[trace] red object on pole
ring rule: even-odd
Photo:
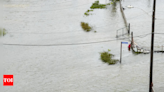
[[[130,51],[131,45],[130,43],[128,46],[129,51]]]
[[[131,46],[131,44],[129,44],[128,48],[132,47]]]

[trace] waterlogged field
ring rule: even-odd
[[[101,52],[108,51],[109,48],[111,54],[115,55],[114,59],[120,59],[120,46],[121,40],[116,40],[116,30],[124,27],[124,22],[121,14],[119,9],[119,5],[117,2],[116,4],[107,6],[107,9],[95,9],[92,13],[92,15],[84,16],[84,12],[90,8],[92,4],[95,0],[34,0],[3,0],[3,11],[2,20],[1,26],[7,30],[7,34],[3,38],[3,56],[0,61],[3,68],[2,74],[14,74],[14,87],[4,87],[1,81],[0,85],[0,89],[3,92],[144,92],[148,91],[149,86],[149,68],[150,54],[139,54],[137,55],[128,50],[128,45],[123,45],[122,60],[122,64],[118,63],[114,65],[109,65],[101,61]],[[163,92],[164,86],[164,76],[163,72],[164,62],[164,54],[160,53],[155,53],[154,58],[154,75],[153,79],[156,92]],[[93,30],[96,30],[96,32],[85,32],[81,27],[81,22],[85,22],[92,26]],[[100,43],[84,44],[77,44],[80,43],[87,43],[101,41],[105,41],[110,39],[110,41]],[[109,3],[107,0],[100,0],[100,3],[104,4]],[[25,46],[18,45],[19,44],[24,44]],[[75,44],[73,45],[66,45],[68,44]],[[33,46],[26,46],[31,44]],[[17,45],[10,45],[12,44],[17,44]],[[59,44],[54,46],[53,44]]]

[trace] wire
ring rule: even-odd
[[[60,4],[60,3],[55,3],[55,4],[39,5],[39,6],[32,6],[32,5],[29,5],[27,4],[27,5],[23,4],[20,3],[18,4],[18,7],[19,5],[25,5],[25,6],[28,6],[28,8],[45,7],[45,6],[52,6],[53,5],[53,6],[56,6],[56,4]],[[65,2],[65,3],[62,2],[62,4],[66,4],[71,2]],[[64,6],[70,6],[70,5],[64,5]],[[5,8],[5,5],[4,5]],[[12,5],[11,5],[12,6]],[[30,7],[29,7],[30,6]]]
[[[129,19],[133,19],[140,16],[145,14],[146,13],[141,13],[143,14],[140,14],[134,17],[129,18]]]
[[[46,10],[34,11],[8,11],[11,12],[43,12],[54,11],[67,9],[73,8],[72,7],[68,7],[66,8],[59,9],[51,10]],[[73,6],[73,7],[77,7],[89,4],[91,4],[91,1],[90,3],[82,4],[83,5]]]
[[[147,15],[151,16],[153,16],[148,14],[150,13],[145,11],[145,10],[138,7],[134,7],[134,8],[139,9],[146,13]],[[150,12],[151,12],[151,11],[150,10]]]
[[[144,37],[151,34],[152,33],[149,33],[147,34],[136,36],[133,37]]]
[[[41,7],[53,5],[60,4],[66,4],[71,2],[73,0],[68,0],[70,1],[59,2],[61,3],[55,3],[54,1],[54,4],[44,5],[32,6],[30,6],[30,8],[35,7]],[[28,1],[27,0],[27,2],[28,2]]]
[[[91,44],[100,43],[113,41],[122,40],[124,39],[117,39],[115,40],[107,40],[94,42],[78,43],[74,43],[62,44],[48,44],[44,45],[34,44],[11,44],[3,43],[3,45],[16,46],[63,46],[74,45],[78,45]]]
[[[151,33],[146,34],[137,36],[133,36],[135,37],[142,37],[140,38],[145,37],[148,35],[153,34]],[[155,34],[164,34],[164,33],[153,33]]]
[[[130,39],[128,38],[122,38],[122,39],[108,40],[101,41],[93,42],[79,43],[75,43],[61,44],[48,44],[44,45],[34,44],[11,44],[3,43],[3,45],[7,45],[12,46],[10,45],[15,46],[63,46],[74,45],[78,45],[91,44],[100,43],[114,41],[121,40]],[[139,38],[144,37],[148,35],[152,33],[150,33],[146,34],[137,36],[135,36],[132,38],[141,37]],[[164,33],[154,33],[157,34],[164,34]]]
[[[26,0],[28,1],[13,1],[9,2],[11,1],[6,1],[7,3],[11,2],[10,3],[16,2],[20,3],[29,2],[27,3],[35,2],[39,2],[37,1],[30,1]],[[64,1],[64,2],[68,2],[72,0],[66,0],[68,1]]]
[[[139,38],[143,38],[153,33],[148,33],[149,34],[140,35],[132,37],[134,38],[138,38],[139,36]],[[164,33],[154,33],[155,34],[164,34]],[[130,37],[126,38],[123,39],[129,39]]]
[[[143,15],[146,13],[148,16],[152,17],[152,15],[149,15],[149,12],[152,12],[152,11],[146,12],[146,11],[138,7],[133,7],[137,9],[139,9],[142,10],[143,12],[145,12],[145,13],[142,13],[143,14],[137,15],[137,16],[128,19],[132,19],[140,16]],[[155,18],[156,20],[164,20],[164,19],[160,19],[160,18]],[[162,11],[157,11],[157,12],[162,12]],[[164,12],[164,11],[163,11]]]
[[[164,33],[154,33],[157,34],[164,34]]]

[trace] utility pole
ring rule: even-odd
[[[128,36],[130,33],[130,24],[129,22],[128,31]]]
[[[133,41],[133,32],[131,32],[131,47],[133,48],[134,43],[133,45],[134,42]]]
[[[154,90],[152,88],[153,84],[152,80],[153,76],[152,77],[153,73],[153,59],[154,45],[154,36],[155,22],[155,16],[156,4],[156,0],[154,0],[153,6],[153,10],[152,21],[152,32],[151,36],[152,34],[151,41],[151,49],[150,62],[150,74],[149,87],[149,92],[152,92]]]

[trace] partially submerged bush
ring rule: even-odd
[[[93,9],[103,9],[106,8],[106,6],[112,4],[113,2],[116,2],[113,0],[111,3],[107,3],[107,4],[99,4],[99,1],[96,1],[92,4],[92,6],[90,7],[91,10],[88,10],[84,13],[84,15],[88,16],[90,11],[93,11]],[[116,1],[118,1],[116,0]]]
[[[83,14],[87,16],[88,16],[90,11],[94,11],[92,10],[88,10]]]
[[[90,27],[88,23],[82,22],[81,23],[81,27],[82,27],[84,31],[88,32],[91,31],[92,28]]]
[[[92,9],[101,8],[99,9],[106,8],[106,4],[99,4],[99,1],[95,1],[90,8]]]
[[[85,12],[89,12],[94,10],[88,10]]]
[[[115,56],[114,55],[108,52],[102,52],[101,55],[101,60],[106,63],[110,64],[114,64],[118,61],[120,60],[115,59],[111,59]],[[110,51],[109,49],[108,51]]]
[[[116,2],[116,1],[120,1],[118,0],[112,0],[111,3],[103,4],[99,4],[99,1],[95,1],[90,8],[93,9],[102,9],[106,8],[107,5],[110,5]]]
[[[83,14],[87,16],[90,14],[86,12]]]
[[[2,36],[6,35],[6,30],[4,29],[0,29],[0,36]]]

